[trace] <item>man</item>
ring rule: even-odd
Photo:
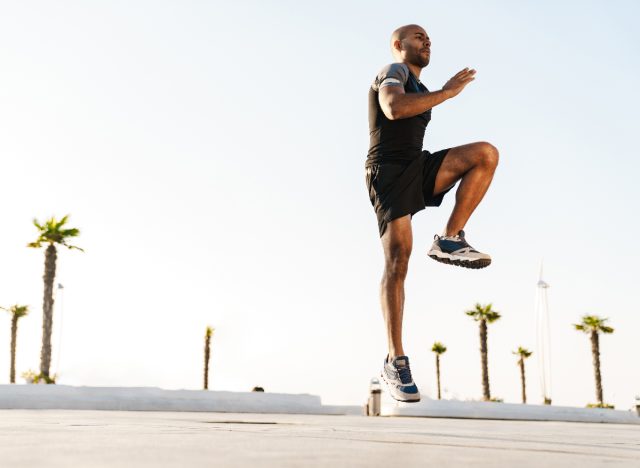
[[[466,68],[457,73],[438,91],[430,92],[419,80],[422,69],[429,64],[431,41],[425,30],[417,25],[406,25],[392,32],[391,49],[396,62],[384,67],[377,76],[369,91],[370,147],[366,163],[366,180],[371,202],[375,210],[385,258],[385,267],[381,285],[381,303],[387,331],[389,351],[383,367],[382,376],[394,398],[400,401],[420,401],[420,394],[412,378],[408,359],[402,346],[402,324],[404,300],[404,284],[413,243],[411,217],[426,206],[439,206],[445,194],[459,181],[454,208],[442,236],[436,235],[428,255],[435,260],[443,263],[476,269],[488,266],[491,262],[490,256],[473,249],[466,241],[463,228],[489,187],[498,162],[498,150],[487,142],[477,142],[432,153],[422,150],[425,129],[431,118],[432,108],[458,95],[475,78],[476,70]]]

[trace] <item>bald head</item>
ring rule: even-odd
[[[401,46],[398,42],[402,43],[405,39],[416,33],[423,33],[426,37],[426,32],[421,26],[414,24],[408,24],[410,25],[405,25],[398,28],[392,33],[391,38],[391,49],[394,56],[401,50]]]
[[[422,31],[420,32],[425,32],[424,28],[418,25],[414,24],[402,26],[395,30],[392,34],[391,39],[391,43],[397,40],[403,40],[409,34],[415,30]]]
[[[391,50],[395,59],[402,62],[408,61],[412,63],[417,60],[416,65],[423,67],[429,63],[430,47],[430,41],[425,29],[418,25],[414,24],[409,24],[398,28],[391,34]],[[426,57],[417,57],[426,50]]]

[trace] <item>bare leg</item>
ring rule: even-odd
[[[405,354],[402,343],[402,325],[404,302],[404,283],[408,268],[408,264],[412,248],[412,238],[411,217],[408,215],[391,221],[388,225],[386,231],[381,240],[383,245],[385,260],[385,267],[381,284],[380,296],[383,314],[387,331],[390,359]]]
[[[466,224],[469,218],[484,196],[491,182],[498,163],[499,155],[498,150],[491,144],[484,142],[479,142],[452,148],[446,155],[437,175],[433,194],[438,194],[455,184],[458,180],[462,180],[456,192],[456,203],[446,227],[445,235],[450,236],[456,235]]]

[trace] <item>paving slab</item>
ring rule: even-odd
[[[88,411],[70,410],[0,410],[0,463],[3,468],[50,467],[180,467],[203,466],[238,467],[342,467],[413,466],[533,467],[640,467],[640,427],[635,425],[527,421],[469,420],[465,419],[274,414]]]

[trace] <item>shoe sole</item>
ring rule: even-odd
[[[480,269],[488,267],[491,263],[491,259],[465,260],[456,259],[454,258],[442,257],[432,254],[428,254],[428,256],[438,262],[445,264],[457,266],[472,269]]]
[[[414,403],[420,402],[420,398],[416,399],[406,400],[399,399],[395,397],[389,389],[387,386],[387,389],[387,390],[391,397],[395,400],[399,402]],[[385,379],[384,373],[380,373],[382,379],[385,383],[388,386],[390,386],[389,382]]]

